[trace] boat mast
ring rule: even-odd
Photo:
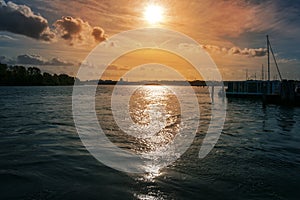
[[[267,50],[268,64],[268,79],[266,80],[270,81],[270,48],[269,37],[267,34],[266,38],[267,36]]]
[[[270,46],[269,41],[269,37],[267,34],[266,38],[267,36],[267,55],[268,59],[267,63],[268,67],[267,68],[268,72],[266,73],[268,73],[267,80],[267,94],[270,94],[271,87],[270,84],[270,51],[269,44]]]

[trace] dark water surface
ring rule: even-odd
[[[259,101],[233,100],[228,100],[226,120],[222,134],[217,144],[207,157],[198,160],[199,141],[195,139],[195,144],[177,161],[166,168],[162,169],[156,174],[128,174],[114,170],[98,162],[82,145],[75,128],[72,115],[72,87],[0,87],[0,199],[300,199],[300,108],[287,107],[270,105],[264,109]],[[101,107],[97,107],[98,118],[103,125],[109,127],[109,118],[101,118],[102,113],[108,113]],[[204,117],[197,137],[201,139],[208,123]],[[210,104],[204,101],[202,107],[204,115]],[[112,86],[108,86],[101,91],[110,91]],[[202,91],[197,87],[196,91],[201,95]],[[126,140],[117,142],[127,144]],[[100,105],[108,103],[104,101]]]

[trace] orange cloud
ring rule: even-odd
[[[79,18],[74,18],[69,16],[65,17],[65,16],[55,22],[54,25],[56,27],[56,31],[61,38],[67,41],[71,45],[88,45],[95,44],[95,42],[100,42],[106,40],[106,36],[103,29],[99,27],[91,27],[89,23],[84,21],[83,20]]]

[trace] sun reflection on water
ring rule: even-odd
[[[128,86],[121,85],[119,90],[114,91],[118,101],[124,102],[126,96],[126,106],[114,107],[111,112],[118,111],[122,109],[127,109],[127,115],[121,115],[121,120],[126,120],[130,119],[131,123],[128,127],[135,124],[136,133],[148,137],[135,137],[119,127],[114,118],[109,112],[110,108],[106,108],[108,114],[99,113],[98,120],[101,125],[104,129],[110,141],[123,150],[133,152],[146,160],[136,166],[147,172],[142,174],[130,174],[130,176],[139,188],[133,192],[136,199],[169,199],[165,192],[161,190],[160,183],[169,178],[168,169],[166,164],[171,163],[181,156],[176,149],[171,148],[167,149],[166,146],[172,146],[173,142],[177,139],[185,141],[182,132],[190,127],[185,122],[187,121],[181,109],[185,108],[188,112],[196,108],[188,102],[191,102],[190,94],[185,87],[157,85]],[[99,106],[97,108],[104,104],[106,99],[99,91],[97,102]],[[161,125],[157,132],[151,135],[144,132],[145,128],[151,130],[155,128],[154,125]],[[188,115],[188,120],[196,123],[194,115]],[[182,95],[186,100],[184,103],[181,98]],[[130,167],[131,162],[127,163]]]
[[[140,174],[138,178],[135,179],[136,183],[139,184],[145,184],[146,182],[146,186],[141,189],[143,190],[138,192],[133,195],[137,198],[135,199],[146,200],[162,200],[167,198],[164,198],[164,194],[157,188],[157,179],[162,176],[163,176],[163,173],[159,170],[161,170],[159,166],[155,165],[149,165],[144,167],[148,168],[147,169],[148,173],[142,174]]]
[[[150,124],[154,126],[160,125],[159,130],[150,137],[139,141],[141,146],[145,145],[149,148],[142,151],[139,151],[139,153],[151,154],[156,156],[165,153],[160,149],[166,145],[172,142],[174,138],[179,131],[180,117],[180,105],[176,96],[170,88],[160,85],[145,85],[136,90],[135,93],[131,96],[130,105],[130,114],[133,121],[138,124],[146,126]],[[158,189],[156,190],[156,180],[164,174],[161,171],[161,164],[154,161],[148,163],[143,167],[147,173],[141,174],[136,178],[136,182],[139,184],[147,183],[147,187],[143,188],[144,192],[139,192],[134,195],[137,199],[148,200],[165,199]],[[151,122],[151,120],[157,121],[158,123]]]
[[[158,85],[144,85],[140,86],[120,86],[120,89],[116,93],[117,98],[116,101],[124,102],[125,97],[126,98],[125,105],[128,106],[112,107],[114,106],[107,107],[107,102],[111,97],[102,95],[102,87],[98,87],[98,94],[96,100],[96,106],[98,121],[103,129],[107,138],[116,146],[121,149],[140,156],[145,159],[146,162],[138,166],[136,166],[150,173],[146,176],[149,178],[154,178],[160,175],[159,172],[160,168],[165,167],[165,164],[174,158],[174,153],[168,154],[167,150],[165,147],[171,144],[176,136],[180,134],[181,122],[181,106],[172,86]],[[113,113],[114,111],[119,117],[120,122],[127,125],[126,129],[121,129],[121,127]],[[127,114],[125,115],[123,110],[127,110]],[[109,89],[113,92],[114,86]],[[102,108],[106,106],[104,111]]]
[[[144,135],[149,131],[152,135],[145,135],[150,137],[143,137],[142,143],[144,143],[140,145],[145,145],[149,147],[145,152],[154,151],[158,148],[170,143],[179,131],[180,117],[180,105],[176,96],[168,87],[159,85],[144,85],[135,91],[131,97],[130,102],[130,107],[129,109],[130,115],[133,121],[137,126],[135,126],[136,129],[140,128],[139,134]],[[146,125],[146,131],[144,130]],[[144,151],[139,153],[145,153]],[[139,145],[136,147],[140,147]]]

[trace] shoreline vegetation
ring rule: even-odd
[[[0,86],[61,86],[74,85],[75,79],[77,79],[66,74],[58,74],[60,75],[55,74],[51,74],[46,72],[42,73],[40,69],[36,67],[31,67],[25,68],[27,67],[17,65],[15,66],[10,66],[6,64],[1,64],[0,62]]]

